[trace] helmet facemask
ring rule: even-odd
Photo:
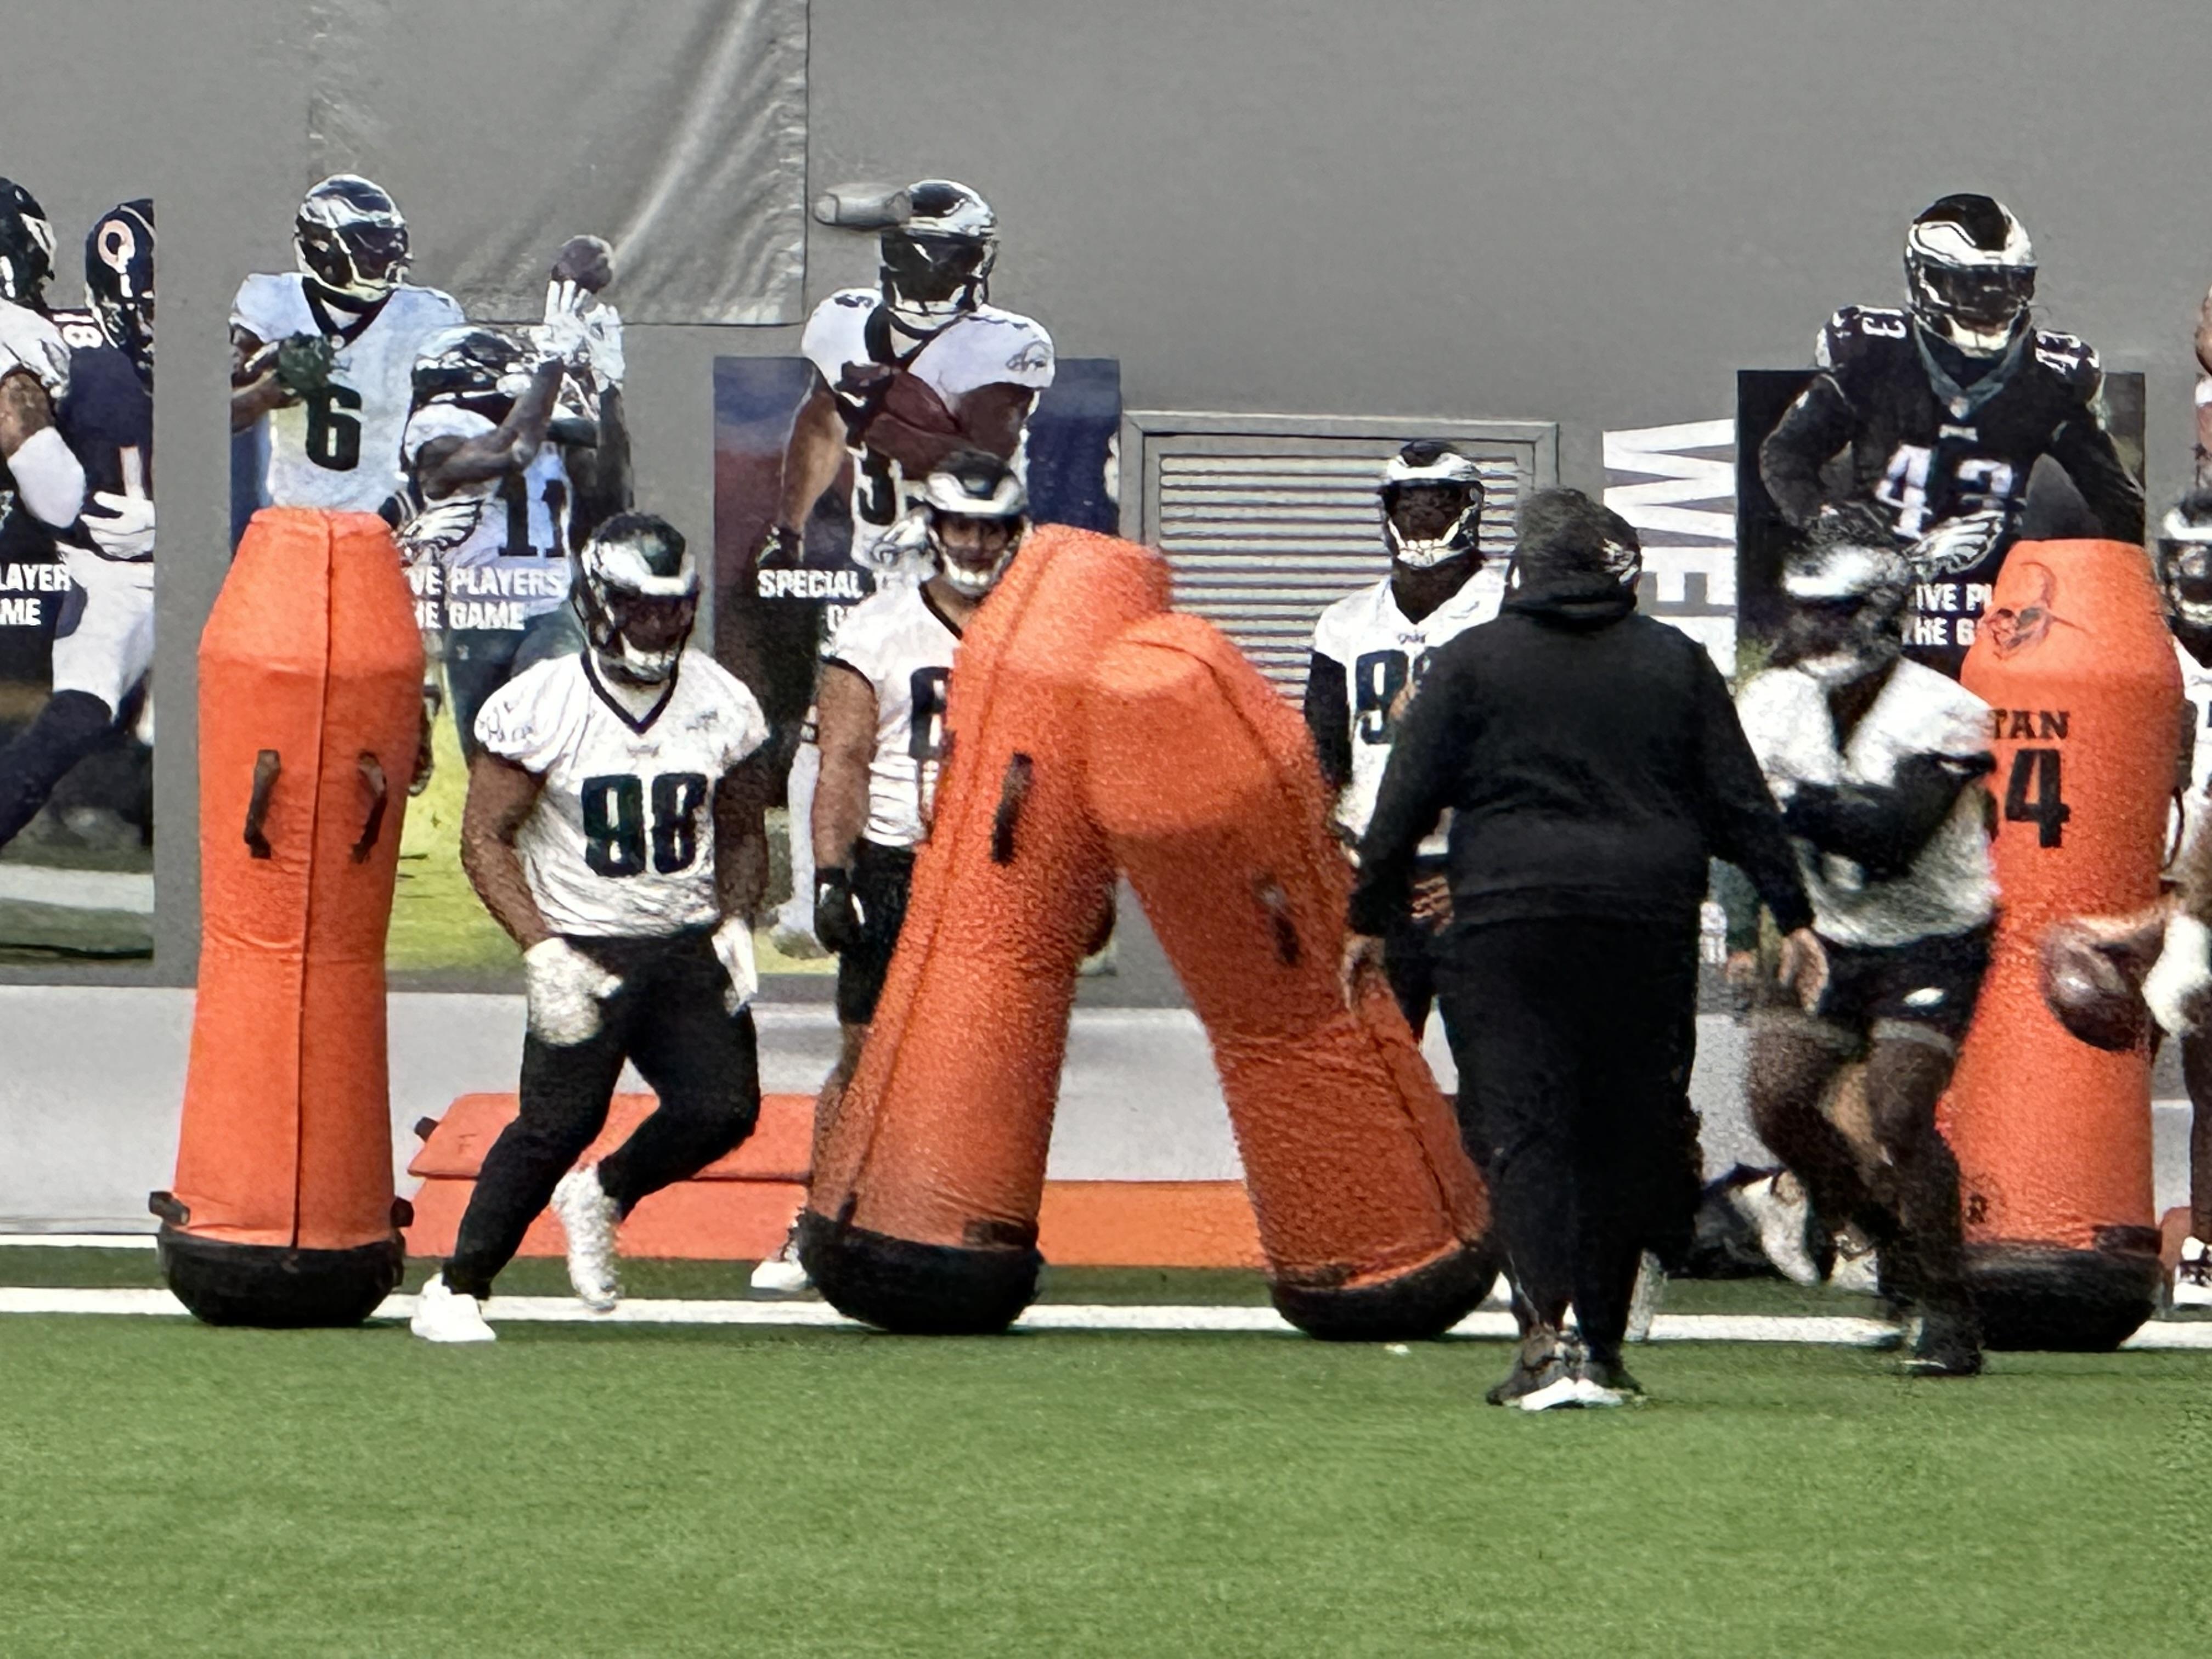
[[[893,317],[909,333],[926,335],[938,331],[963,313],[975,310],[988,295],[988,279],[995,259],[995,243],[987,237],[939,234],[894,228],[883,234],[881,276],[886,304]]]
[[[1385,483],[1382,492],[1384,536],[1394,562],[1410,569],[1425,570],[1468,554],[1479,555],[1480,523],[1484,497],[1480,489],[1463,483]]]
[[[940,574],[953,589],[965,598],[978,601],[994,590],[1018,550],[1026,521],[1022,516],[998,517],[952,513],[929,505],[924,508],[927,521],[929,546]]]

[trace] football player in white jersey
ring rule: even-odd
[[[43,209],[27,190],[12,180],[0,178],[0,484],[7,490],[0,525],[12,548],[21,535],[43,548],[52,532],[75,525],[86,500],[84,469],[58,427],[56,411],[70,388],[70,354],[46,302],[45,287],[51,276],[55,235]]]
[[[1886,1289],[1920,1316],[1906,1365],[1919,1375],[1972,1376],[1981,1368],[1978,1330],[1965,1277],[1958,1166],[1935,1121],[1987,967],[1996,891],[1988,842],[1984,777],[1992,769],[1988,705],[1942,672],[1901,657],[1913,575],[1878,514],[1853,504],[1826,517],[1784,570],[1783,590],[1794,608],[1773,660],[1739,693],[1738,714],[1794,840],[1830,971],[1820,1000],[1808,1012],[1778,995],[1754,1013],[1748,1079],[1752,1119],[1760,1136],[1805,1186],[1820,1222],[1832,1231],[1853,1225],[1875,1239],[1881,1254]],[[1856,1153],[1820,1109],[1836,1072],[1861,1059],[1880,1171],[1864,1175]]]
[[[803,562],[801,526],[849,459],[853,471],[851,560],[872,573],[875,587],[926,579],[931,564],[911,510],[931,470],[956,452],[974,448],[1004,459],[1024,478],[1027,422],[1040,393],[1054,381],[1055,361],[1051,337],[1036,320],[987,303],[998,247],[995,214],[974,189],[954,181],[930,179],[898,193],[904,211],[881,232],[878,285],[834,292],[811,313],[800,344],[814,371],[810,393],[796,416],[783,460],[776,517],[757,560],[772,684],[806,681],[823,622],[833,635],[847,610],[799,599],[777,596],[775,571]],[[817,756],[796,763],[791,781],[793,820],[805,823]],[[799,705],[770,708],[781,730],[803,726]],[[789,915],[781,937],[805,950],[799,916]]]
[[[1378,484],[1383,542],[1391,559],[1388,574],[1325,610],[1315,629],[1304,708],[1325,781],[1336,795],[1334,825],[1347,846],[1355,846],[1366,829],[1403,700],[1424,672],[1431,652],[1447,640],[1498,615],[1504,592],[1502,573],[1485,568],[1479,538],[1485,490],[1477,464],[1443,441],[1421,440],[1408,443],[1387,464]],[[1443,828],[1423,844],[1412,910],[1385,939],[1385,970],[1393,991],[1417,1037],[1425,1024],[1434,995],[1434,942],[1449,911]]]
[[[309,190],[295,219],[296,272],[248,276],[240,289],[232,310],[232,423],[234,433],[268,421],[268,453],[264,494],[270,505],[382,513],[401,487],[401,439],[411,405],[411,371],[427,337],[466,321],[458,304],[441,291],[408,283],[409,240],[405,223],[390,195],[366,179],[340,173]]]
[[[570,1278],[580,1298],[600,1311],[616,1305],[615,1224],[646,1195],[695,1175],[750,1133],[760,1107],[757,1039],[749,1004],[757,987],[750,923],[767,877],[757,766],[745,767],[768,735],[754,696],[707,654],[686,649],[700,592],[699,570],[678,532],[649,514],[611,517],[576,555],[574,595],[587,646],[538,665],[504,685],[483,708],[462,833],[464,865],[482,901],[524,950],[528,1009],[519,1114],[486,1156],[451,1257],[422,1292],[412,1328],[439,1342],[489,1340],[481,1303],[548,1200],[566,1231]],[[659,1103],[619,1151],[582,1170],[570,1167],[599,1133],[624,1061],[635,1062]]]
[[[917,846],[927,839],[944,740],[945,699],[963,630],[1011,563],[1027,527],[1025,491],[1010,466],[998,456],[970,450],[949,458],[928,475],[919,514],[933,571],[921,585],[887,586],[855,606],[824,647],[817,710],[821,770],[811,805],[815,933],[839,958],[836,1005],[842,1038],[841,1055],[817,1100],[815,1144],[820,1146],[866,1040],[904,919]],[[753,1275],[755,1289],[789,1293],[808,1283],[790,1240]]]

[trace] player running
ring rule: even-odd
[[[818,1149],[866,1041],[903,921],[917,846],[927,839],[943,746],[947,690],[963,629],[1012,562],[1027,528],[1025,493],[1011,467],[999,457],[972,450],[951,456],[927,477],[920,515],[934,568],[922,585],[889,586],[856,605],[823,649],[817,716],[821,769],[811,808],[815,933],[839,957],[836,997],[842,1052],[817,1100],[815,1144]],[[809,1283],[790,1237],[776,1255],[759,1265],[751,1280],[755,1289],[793,1294]]]
[[[1420,440],[1407,443],[1385,466],[1378,484],[1382,538],[1391,563],[1387,576],[1328,607],[1316,626],[1303,707],[1325,782],[1336,797],[1333,823],[1340,839],[1354,848],[1365,831],[1403,702],[1426,668],[1432,650],[1466,629],[1496,617],[1504,593],[1503,575],[1485,567],[1479,538],[1485,491],[1477,463],[1441,441]],[[1410,908],[1385,937],[1384,969],[1397,1002],[1418,1038],[1426,1024],[1435,993],[1435,941],[1450,913],[1445,827],[1421,843]]]
[[[2037,268],[2026,230],[2007,208],[1985,195],[1944,196],[1916,217],[1906,235],[1907,310],[1848,306],[1834,313],[1817,339],[1815,375],[1759,449],[1760,476],[1783,517],[1802,532],[1828,503],[1821,471],[1839,451],[1849,451],[1848,480],[1840,498],[1872,503],[1910,560],[1915,583],[1904,643],[1907,656],[1956,677],[2004,556],[2016,536],[2034,462],[2046,454],[2065,469],[2106,538],[2135,545],[2143,539],[2142,491],[2122,463],[2100,410],[2101,368],[2095,350],[2076,337],[2035,327],[2030,312]]]
[[[428,337],[466,322],[459,305],[446,293],[404,282],[410,255],[408,231],[396,204],[380,186],[355,175],[339,173],[311,188],[295,221],[297,272],[248,276],[238,292],[232,312],[232,426],[235,433],[267,420],[268,451],[264,494],[270,505],[399,514],[388,505],[401,486],[401,440],[411,405],[411,371]]]
[[[914,509],[930,471],[960,450],[979,450],[1003,459],[1024,478],[1027,423],[1039,393],[1054,381],[1055,361],[1051,337],[1036,320],[987,303],[998,247],[995,214],[974,189],[953,181],[932,179],[908,187],[904,216],[881,231],[879,284],[836,291],[816,307],[803,332],[801,348],[814,370],[810,393],[797,414],[783,459],[777,514],[758,560],[764,573],[802,562],[801,526],[849,460],[853,477],[851,560],[872,573],[875,587],[925,580],[930,565]],[[774,599],[766,644],[781,668],[771,665],[769,682],[777,686],[810,682],[817,630],[815,605]],[[806,818],[817,754],[799,749],[789,785],[793,823]],[[778,940],[807,951],[802,917],[787,916]],[[802,712],[798,705],[769,712],[787,731]],[[846,610],[834,605],[824,618],[833,635]],[[805,891],[804,848],[793,869]],[[763,573],[759,592],[769,599],[774,577]]]
[[[85,240],[86,310],[44,313],[43,272],[26,291],[27,303],[0,307],[0,364],[9,364],[0,384],[0,452],[9,452],[27,520],[0,534],[15,557],[33,553],[19,535],[60,556],[70,577],[52,645],[52,695],[26,730],[0,754],[0,848],[11,842],[45,805],[63,777],[106,739],[150,665],[154,642],[153,358],[155,229],[151,201],[122,203],[97,221]],[[21,271],[34,267],[22,254],[25,194],[0,180],[0,264]],[[58,381],[29,368],[25,357],[48,353],[58,340],[64,349]],[[33,420],[42,401],[52,423],[32,428],[33,443],[8,451],[9,433]],[[68,508],[69,476],[76,478],[81,507]]]
[[[411,1325],[416,1334],[441,1343],[491,1340],[481,1304],[548,1199],[566,1232],[569,1276],[580,1299],[602,1312],[616,1305],[615,1226],[643,1197],[696,1174],[750,1134],[760,1108],[750,921],[767,875],[757,768],[742,765],[766,741],[766,723],[751,693],[705,654],[685,648],[700,595],[700,573],[680,534],[657,516],[624,513],[607,521],[576,556],[574,600],[588,645],[532,667],[495,692],[481,712],[462,833],[462,861],[480,898],[523,949],[529,1010],[517,1115],[486,1156],[451,1257],[424,1289]],[[624,1061],[635,1062],[659,1102],[622,1148],[592,1167],[570,1169],[599,1133]],[[744,829],[742,836],[717,836],[717,794]]]
[[[1748,1075],[1752,1119],[1759,1135],[1804,1185],[1821,1224],[1832,1231],[1855,1225],[1879,1246],[1887,1290],[1920,1316],[1906,1366],[1924,1376],[1971,1376],[1982,1369],[1979,1334],[1966,1280],[1958,1166],[1935,1121],[1989,962],[1996,896],[1980,780],[1993,769],[1986,704],[1942,673],[1902,656],[1901,624],[1913,578],[1881,514],[1854,506],[1823,520],[1783,580],[1793,611],[1772,665],[1747,684],[1737,701],[1741,721],[1794,840],[1830,970],[1824,993],[1810,1011],[1778,1002],[1754,1013]],[[1869,1169],[1822,1111],[1822,1097],[1841,1066],[1861,1059],[1877,1158]]]

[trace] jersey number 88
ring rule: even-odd
[[[647,868],[649,841],[651,866],[657,874],[676,874],[689,867],[698,855],[696,816],[707,800],[708,781],[703,774],[684,772],[655,775],[650,785],[650,823],[646,811],[647,791],[644,781],[634,774],[602,775],[584,779],[580,789],[586,861],[596,875],[617,878],[639,875]]]

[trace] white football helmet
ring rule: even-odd
[[[379,301],[399,286],[410,264],[410,244],[405,223],[392,198],[381,187],[357,175],[340,174],[322,180],[307,192],[295,218],[295,254],[300,270],[328,290],[364,304]]]
[[[2028,237],[2020,222],[2003,204],[1985,195],[1958,194],[1944,197],[1917,215],[1908,231],[1904,254],[1911,310],[1922,326],[1971,356],[1994,356],[2008,346],[2033,296],[2037,266]]]
[[[880,238],[882,289],[884,301],[895,326],[912,337],[927,338],[986,301],[997,247],[995,214],[976,191],[954,180],[931,179],[916,182],[904,192],[909,206],[902,222],[884,230]]]
[[[1775,660],[1796,666],[1826,685],[1844,685],[1886,666],[1902,653],[1902,617],[1912,590],[1913,571],[1875,511],[1856,503],[1825,515],[1816,524],[1806,547],[1786,562],[1780,586],[1793,609]]]
[[[572,600],[592,651],[605,673],[635,684],[665,683],[673,673],[696,618],[701,585],[700,570],[680,532],[653,514],[623,513],[607,520],[574,554]]]
[[[1387,464],[1378,484],[1384,539],[1394,561],[1410,568],[1424,569],[1478,548],[1485,490],[1477,463],[1439,440],[1417,440],[1405,445]],[[1410,489],[1420,489],[1430,499],[1418,513],[1404,494]],[[1410,517],[1421,520],[1410,526],[1401,521]]]
[[[939,568],[953,588],[965,597],[979,600],[993,590],[1016,555],[1026,527],[1027,495],[1018,476],[1005,461],[983,451],[964,450],[947,457],[926,479],[921,509],[927,523],[928,546]],[[945,533],[951,520],[975,523],[977,534],[949,538]]]
[[[2160,525],[2155,548],[2156,572],[2160,586],[2174,632],[2200,641],[2212,636],[2212,491],[2193,491],[2167,512]]]

